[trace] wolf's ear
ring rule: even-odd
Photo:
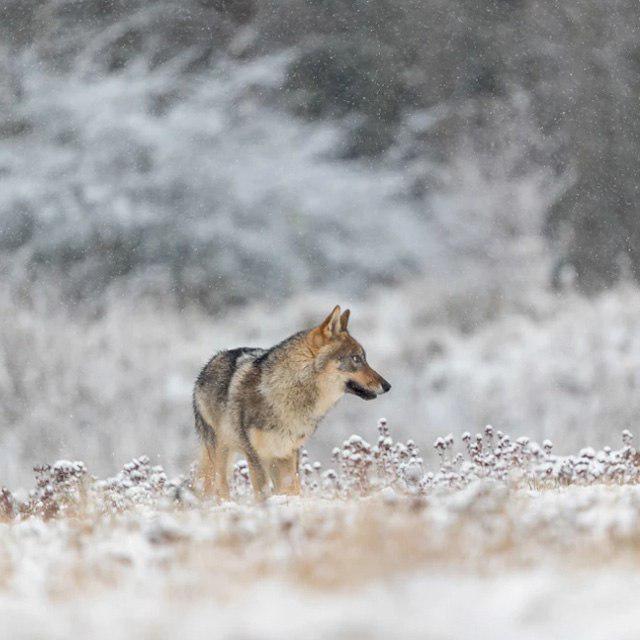
[[[320,325],[311,331],[310,336],[311,334],[312,343],[318,348],[336,336],[337,336],[340,331],[340,307],[336,306]]]
[[[342,321],[340,314],[341,312],[340,306],[336,306],[320,325],[313,329],[310,333],[311,341],[314,346],[319,348],[337,336],[343,330],[341,325]],[[347,314],[348,319],[348,311]]]
[[[346,331],[347,329],[348,323],[350,316],[350,310],[346,309],[342,314],[340,318],[340,327],[341,331]]]
[[[340,324],[341,320],[340,316],[341,310],[340,306],[335,306],[331,313],[327,316],[320,326],[322,332],[326,338],[331,338],[335,336],[340,332],[341,328]]]

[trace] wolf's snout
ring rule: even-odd
[[[390,383],[383,379],[382,378],[381,385],[382,389],[382,393],[384,393],[388,392],[391,388],[391,387]]]

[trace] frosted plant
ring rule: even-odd
[[[39,515],[45,519],[61,514],[76,512],[83,508],[86,497],[87,485],[87,470],[83,462],[60,460],[52,465],[43,465],[34,468],[36,476],[36,488],[30,492],[27,502],[21,506],[21,511],[30,514]]]
[[[0,487],[0,521],[13,519],[17,512],[17,507],[16,502],[11,492],[7,489],[3,487]]]
[[[632,446],[633,436],[627,429],[622,434],[622,447],[617,449],[607,446],[599,450],[586,446],[575,455],[560,456],[553,453],[553,444],[547,439],[540,445],[524,435],[514,440],[507,434],[488,426],[473,437],[469,431],[462,434],[460,452],[452,434],[437,438],[434,445],[438,461],[437,469],[428,469],[417,445],[410,439],[405,442],[394,440],[387,421],[378,422],[378,440],[375,446],[354,434],[333,450],[332,459],[334,466],[325,468],[319,461],[312,461],[304,448],[300,455],[300,472],[303,497],[332,499],[349,499],[380,495],[428,496],[434,492],[458,492],[480,481],[507,488],[553,489],[561,486],[607,484],[630,485],[639,482],[640,456]],[[165,511],[187,510],[211,503],[199,500],[193,486],[193,474],[169,480],[162,466],[152,464],[146,455],[128,461],[116,476],[101,480],[89,475],[84,463],[61,460],[53,464],[36,467],[36,485],[24,503],[18,503],[8,489],[0,490],[0,519],[35,516],[48,519],[83,513],[122,513],[144,507]],[[231,484],[232,495],[237,502],[251,504],[253,495],[246,460],[235,462]]]

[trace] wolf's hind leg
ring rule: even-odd
[[[198,466],[198,477],[202,483],[202,491],[203,495],[209,497],[214,493],[214,469],[212,456],[207,445],[203,444],[200,450],[200,458]]]
[[[271,477],[273,481],[276,494],[295,495],[299,495],[301,491],[298,469],[298,459],[299,455],[297,451],[286,458],[272,460],[269,468]]]
[[[228,447],[221,444],[214,449],[213,464],[213,479],[214,491],[219,499],[229,501],[230,499],[230,493],[228,481],[228,465],[230,452]]]
[[[198,476],[202,484],[202,492],[205,497],[209,497],[214,496],[220,499],[229,501],[230,497],[230,493],[228,481],[228,470],[229,448],[221,445],[213,446],[207,444],[201,446],[201,453],[198,472]]]

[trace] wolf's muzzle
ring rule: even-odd
[[[345,386],[347,392],[356,395],[361,398],[367,400],[371,400],[377,397],[376,393],[367,389],[356,382],[350,379]]]

